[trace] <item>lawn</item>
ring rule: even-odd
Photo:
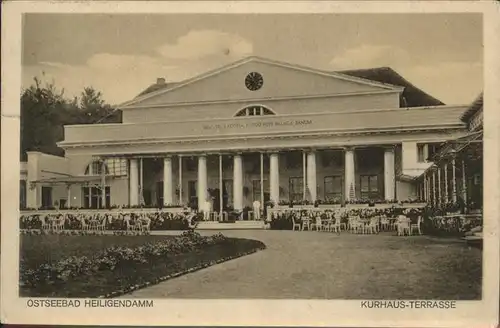
[[[226,238],[220,241],[187,250],[176,251],[162,256],[150,257],[145,261],[127,261],[123,262],[112,269],[101,269],[93,271],[92,274],[83,274],[72,277],[64,281],[58,281],[54,283],[37,283],[31,286],[20,284],[20,296],[25,297],[96,297],[118,291],[127,290],[132,286],[142,285],[146,283],[154,283],[165,276],[175,274],[204,265],[213,264],[227,258],[233,258],[265,247],[263,243],[255,240],[239,238]],[[176,241],[176,236],[78,236],[56,235],[21,235],[21,259],[23,271],[30,270],[35,270],[42,265],[56,266],[59,262],[72,256],[92,258],[97,255],[101,254],[103,250],[112,247],[125,247],[135,250],[144,245],[160,242],[172,242]]]

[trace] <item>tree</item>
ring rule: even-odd
[[[64,90],[58,90],[53,83],[43,83],[39,78],[35,77],[34,82],[30,87],[23,90],[21,94],[21,160],[26,161],[26,151],[37,151],[60,156],[64,155],[63,149],[57,147],[56,143],[64,139],[64,125],[104,123],[121,123],[121,112],[113,110],[111,106],[105,103],[100,92],[91,87],[84,88],[80,98],[68,99],[64,97]]]
[[[80,109],[84,112],[85,116],[86,123],[102,123],[121,122],[121,115],[117,121],[117,116],[113,108],[102,99],[102,93],[96,90],[92,87],[85,87],[83,92],[81,93],[80,102]]]
[[[65,110],[66,102],[63,96],[64,90],[58,91],[52,82],[43,84],[39,79],[35,77],[33,85],[23,91],[21,97],[21,158],[26,159],[26,151],[32,150],[44,152],[57,155],[63,155],[62,149],[56,147],[56,142],[62,139],[62,128],[59,121],[59,113]]]

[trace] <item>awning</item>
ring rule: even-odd
[[[100,184],[102,177],[99,175],[86,175],[84,176],[74,176],[56,177],[44,179],[37,180],[30,182],[33,184],[69,184],[67,185],[76,184],[84,185],[93,184]],[[105,176],[106,180],[112,176]]]

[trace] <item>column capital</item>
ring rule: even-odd
[[[385,145],[379,146],[383,149],[385,150],[383,151],[395,151],[395,150],[397,146],[396,144],[393,144],[389,145]]]
[[[353,151],[357,148],[359,148],[359,146],[351,145],[346,145],[348,146],[343,146],[340,148],[344,151]]]

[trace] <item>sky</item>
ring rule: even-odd
[[[203,14],[26,14],[23,20],[22,87],[28,87],[36,76],[53,83],[69,97],[78,96],[85,86],[91,86],[102,92],[104,99],[111,104],[117,104],[130,100],[160,77],[166,78],[167,82],[176,82],[208,71],[245,57],[253,55],[324,70],[339,70],[389,66],[419,88],[447,104],[470,104],[483,88],[483,52],[482,19],[479,14],[462,14]]]

